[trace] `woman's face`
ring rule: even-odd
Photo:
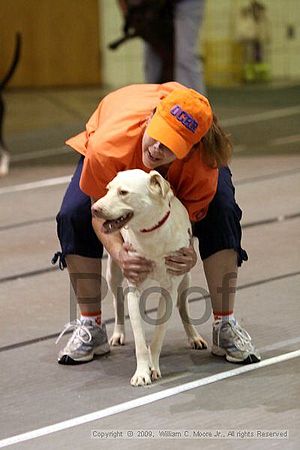
[[[175,154],[169,149],[161,143],[152,138],[145,132],[143,137],[142,144],[142,157],[143,163],[147,168],[151,169],[168,164],[176,160]]]

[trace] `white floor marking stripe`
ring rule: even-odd
[[[267,111],[255,114],[247,115],[239,117],[234,117],[222,120],[222,126],[234,126],[243,125],[248,123],[252,123],[259,122],[263,120],[271,120],[275,118],[285,117],[293,115],[300,113],[300,106],[293,106],[295,107],[290,107]],[[66,152],[70,150],[65,147],[59,147],[55,148],[45,149],[29,152],[25,152],[21,154],[11,155],[11,162],[19,162],[37,158],[45,157],[50,155],[67,153]],[[245,147],[241,148],[236,151],[238,152],[244,151]],[[275,145],[280,145],[278,144],[272,144]]]
[[[247,150],[247,146],[243,144],[238,144],[240,145],[235,145],[234,148],[234,150],[233,150],[235,154],[238,153],[240,153],[246,150]]]
[[[291,143],[295,143],[300,141],[300,135],[298,134],[299,135],[294,135],[286,136],[275,139],[270,142],[270,145],[274,145],[274,146],[287,144]]]
[[[26,161],[32,159],[50,156],[54,155],[58,155],[70,152],[70,148],[64,146],[64,147],[51,148],[33,151],[20,153],[21,154],[15,154],[11,155],[11,162],[19,162]]]
[[[0,194],[7,194],[17,192],[19,192],[52,186],[60,185],[69,183],[72,175],[68,175],[60,177],[47,179],[45,179],[36,181],[17,185],[5,186],[0,189]],[[237,151],[237,152],[241,152],[245,150],[247,146],[239,145]]]
[[[286,117],[300,113],[300,106],[296,106],[292,107],[284,108],[273,110],[267,111],[259,113],[226,119],[223,120],[222,123],[223,126],[236,126],[241,125],[258,122],[265,120],[270,120],[283,117]]]
[[[275,364],[293,359],[300,356],[300,350],[295,351],[280,355],[264,360],[259,363],[243,366],[211,376],[180,385],[155,393],[103,409],[98,411],[61,422],[4,439],[0,441],[0,448],[27,441],[35,438],[44,436],[97,420],[137,408],[187,391],[216,382],[249,372]]]
[[[60,177],[47,179],[16,185],[11,186],[7,186],[0,188],[0,195],[10,193],[27,191],[28,190],[46,187],[69,183],[71,178],[71,174],[66,176]]]
[[[260,352],[266,352],[281,349],[281,348],[296,344],[298,344],[300,341],[300,337],[297,337],[282,341],[281,341],[262,347],[259,348]]]

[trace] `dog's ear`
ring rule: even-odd
[[[150,175],[149,184],[149,190],[152,194],[157,195],[161,195],[165,199],[170,190],[170,186],[169,182],[164,179],[157,171],[153,170],[148,174]]]

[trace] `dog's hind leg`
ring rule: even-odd
[[[151,377],[149,356],[147,347],[145,337],[140,309],[140,293],[138,289],[131,286],[129,289],[129,292],[127,296],[128,302],[128,307],[135,343],[135,347],[137,366],[136,370],[131,380],[131,385],[136,386],[151,384]]]
[[[187,335],[190,346],[194,349],[206,349],[208,346],[207,342],[200,336],[196,329],[191,322],[190,318],[188,305],[187,298],[187,291],[190,285],[190,274],[186,274],[180,284],[178,288],[178,292],[177,305],[179,312],[185,331]]]
[[[108,257],[106,276],[108,286],[111,291],[113,298],[114,309],[115,315],[115,321],[113,334],[109,340],[109,344],[113,346],[124,345],[125,341],[125,335],[124,312],[124,294],[122,284],[123,279],[123,275],[121,270],[115,261],[109,256]]]
[[[162,347],[167,327],[167,323],[170,318],[172,313],[173,305],[172,298],[174,298],[174,294],[176,295],[176,290],[170,292],[171,297],[171,302],[168,302],[166,297],[163,295],[160,296],[157,312],[157,322],[154,333],[152,341],[149,347],[149,356],[151,364],[151,376],[152,380],[157,380],[155,379],[161,378],[161,373],[159,365],[159,360]]]

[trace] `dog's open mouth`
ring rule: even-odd
[[[111,233],[115,232],[119,230],[123,227],[130,221],[133,216],[133,212],[129,212],[129,213],[123,215],[116,219],[112,220],[106,220],[102,225],[104,233],[108,234]]]

